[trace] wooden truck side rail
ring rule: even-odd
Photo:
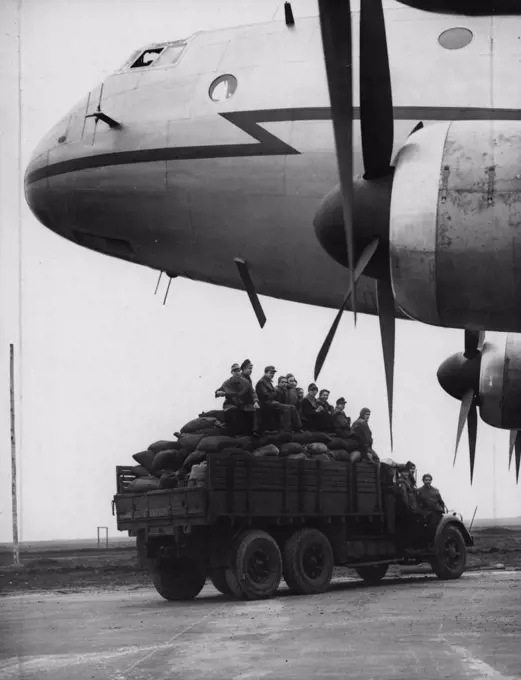
[[[119,530],[134,530],[151,526],[169,526],[193,524],[212,524],[221,518],[272,518],[281,521],[302,517],[383,516],[379,466],[371,463],[352,463],[315,460],[297,460],[273,457],[262,458],[229,456],[225,454],[210,454],[208,464],[205,485],[136,493],[125,491],[128,481],[128,468],[118,467],[118,493],[114,499]]]

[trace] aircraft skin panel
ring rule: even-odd
[[[279,22],[194,34],[175,65],[112,74],[55,127],[40,146],[40,160],[30,167],[27,179],[36,192],[48,185],[46,210],[53,213],[53,230],[75,241],[74,230],[126,241],[132,253],[127,259],[155,268],[230,287],[242,287],[232,258],[245,257],[259,294],[328,307],[339,307],[349,275],[320,248],[311,222],[322,197],[339,182],[318,18],[298,19],[294,31]],[[520,50],[507,18],[459,18],[426,14],[399,6],[386,12],[395,112],[395,153],[417,123],[475,117],[521,119],[521,90],[511,85],[521,79],[521,61],[512,59]],[[475,33],[470,45],[460,50],[445,50],[437,42],[442,30],[463,24]],[[229,72],[239,81],[235,95],[221,103],[210,100],[209,87],[215,78]],[[356,299],[360,311],[376,312],[374,281],[362,278]],[[354,173],[362,172],[359,121],[354,121]],[[122,126],[116,130],[85,115],[98,107]],[[354,64],[354,106],[358,108],[357,58]],[[353,26],[354,50],[358,49],[357,15]],[[504,84],[499,91],[496,79]]]

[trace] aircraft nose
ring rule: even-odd
[[[50,208],[51,198],[51,192],[49,191],[47,178],[43,175],[47,162],[48,153],[33,155],[26,169],[24,187],[25,185],[25,195],[26,201],[35,217],[45,226],[52,229],[51,212]]]

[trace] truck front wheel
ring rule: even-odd
[[[243,533],[236,542],[232,562],[235,568],[230,570],[231,573],[227,573],[227,584],[232,585],[229,578],[234,576],[243,594],[249,599],[264,599],[273,596],[279,587],[282,574],[282,560],[279,548],[275,540],[266,532],[258,530],[251,530]]]
[[[334,564],[333,552],[329,541],[323,533],[316,529],[302,529],[294,533],[287,541],[284,548],[284,575],[287,584],[292,591],[301,594],[313,594],[325,592],[329,585],[332,577]]]
[[[185,558],[174,560],[158,560],[152,568],[152,577],[154,586],[159,594],[166,600],[175,601],[189,600],[195,598],[200,592],[205,584],[206,576],[197,563],[193,560]]]
[[[388,570],[389,564],[378,564],[372,565],[362,566],[354,569],[359,577],[363,579],[366,583],[374,585],[381,581],[385,576]]]
[[[455,526],[449,524],[442,529],[436,540],[435,547],[436,557],[431,561],[431,565],[434,572],[440,579],[445,580],[459,578],[465,570],[466,565],[467,551],[465,541],[459,529]]]

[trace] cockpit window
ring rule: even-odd
[[[166,47],[157,59],[154,64],[156,66],[170,66],[176,63],[179,59],[186,46],[186,43],[178,43]]]
[[[132,69],[156,67],[168,67],[174,65],[178,61],[187,45],[187,41],[178,41],[151,45],[134,53],[119,71],[120,72]]]
[[[159,47],[159,48],[144,50],[137,59],[131,64],[131,68],[140,68],[150,66],[156,62],[158,58],[164,50],[164,47]]]

